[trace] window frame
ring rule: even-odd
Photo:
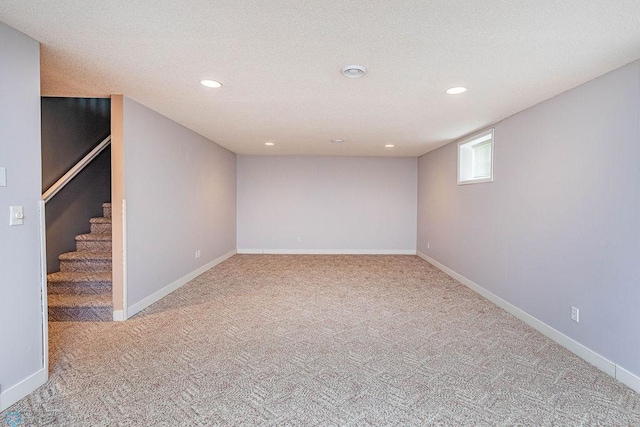
[[[458,142],[457,147],[457,185],[466,185],[493,182],[494,178],[495,139],[494,127],[486,130],[476,133]],[[475,163],[473,160],[473,149],[477,146],[482,145],[486,143],[491,143],[491,150],[489,176],[481,178],[470,178],[462,179],[463,173],[463,169],[471,170],[470,176],[473,176],[473,170],[475,167]],[[467,150],[467,160],[463,159],[464,155],[463,150]],[[480,141],[488,136],[488,140]]]

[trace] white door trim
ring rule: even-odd
[[[48,381],[49,365],[49,350],[48,327],[48,308],[47,285],[47,264],[46,241],[46,212],[45,201],[41,200],[39,203],[39,210],[40,242],[40,261],[41,279],[42,323],[42,346],[43,352],[42,356],[44,373],[44,382]]]

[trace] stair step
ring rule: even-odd
[[[58,307],[56,308],[64,307],[68,308],[73,307],[93,307],[100,308],[107,307],[112,308],[113,304],[111,295],[53,295],[48,298],[48,303],[50,307]]]
[[[112,272],[56,272],[47,275],[47,284],[48,294],[88,295],[103,294],[111,295],[112,287]]]
[[[76,248],[78,251],[103,252],[110,252],[112,249],[112,233],[90,233],[88,234],[82,234],[75,237],[76,243]]]
[[[112,269],[111,252],[78,251],[61,254],[59,257],[60,263],[60,271],[65,272],[110,272]]]
[[[48,296],[48,312],[50,321],[109,321],[113,320],[113,304],[111,295],[77,295],[53,294]]]
[[[111,233],[89,233],[87,234],[81,234],[76,236],[75,239],[77,241],[107,241],[111,242],[112,237]]]
[[[82,234],[75,237],[77,251],[64,253],[59,256],[61,271],[47,275],[48,312],[50,321],[113,321],[112,282],[112,234],[111,203],[102,203],[103,217],[90,218],[91,232],[87,234]]]
[[[90,221],[91,233],[106,234],[111,234],[112,230],[112,217],[98,217],[96,218],[91,218]]]
[[[104,203],[102,204],[103,212],[103,216],[106,217],[111,217],[112,215],[112,207],[111,203]]]
[[[94,260],[98,261],[105,260],[111,260],[113,254],[109,251],[74,251],[70,252],[64,253],[59,256],[59,260]]]
[[[110,217],[95,217],[90,219],[90,223],[112,223],[112,218]]]

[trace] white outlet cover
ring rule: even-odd
[[[0,167],[0,187],[6,187],[6,168],[2,167]]]
[[[572,306],[571,309],[571,319],[574,321],[579,323],[579,309],[575,307]]]

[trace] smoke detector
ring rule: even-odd
[[[345,77],[352,78],[359,78],[363,76],[366,72],[366,68],[362,66],[358,65],[349,65],[342,68],[342,73]]]

